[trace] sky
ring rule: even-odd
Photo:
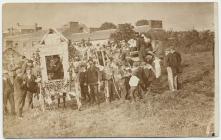
[[[136,21],[141,19],[154,20],[163,20],[163,28],[167,30],[189,30],[193,29],[202,30],[211,29],[209,30],[214,30],[214,3],[205,3],[92,3],[75,3],[45,4],[7,4],[3,5],[3,31],[7,30],[7,28],[11,27],[17,23],[24,25],[32,25],[35,23],[37,23],[44,28],[58,28],[70,21],[78,21],[84,24],[88,27],[99,27],[102,23],[107,22],[111,22],[115,24],[128,23],[135,24]]]

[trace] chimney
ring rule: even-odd
[[[35,31],[37,31],[42,30],[42,26],[41,28],[38,24],[39,23],[35,23]]]
[[[11,28],[8,28],[9,35],[13,35],[14,30],[12,26]]]
[[[79,23],[78,22],[74,22],[73,21],[69,22],[69,29],[71,33],[79,33],[80,31],[79,27]]]
[[[11,28],[8,28],[8,33],[11,34]]]
[[[35,23],[35,27],[37,30],[38,24],[38,23]]]

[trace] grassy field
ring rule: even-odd
[[[146,93],[144,99],[134,103],[116,100],[110,104],[103,103],[99,106],[88,107],[88,105],[84,105],[82,111],[77,111],[74,101],[68,105],[65,109],[61,108],[50,111],[45,111],[44,113],[36,109],[29,111],[25,111],[23,120],[19,120],[16,118],[9,116],[4,116],[4,137],[11,138],[35,138],[40,137],[44,138],[49,137],[122,137],[126,136],[129,137],[146,137],[144,136],[153,137],[168,137],[177,136],[181,137],[190,136],[207,136],[207,126],[209,125],[213,126],[214,112],[214,72],[212,54],[211,52],[201,52],[203,53],[189,54],[182,54],[183,58],[184,71],[181,76],[183,84],[183,89],[175,92],[169,92],[165,74],[160,81],[155,81],[151,87],[152,88],[150,92]],[[214,131],[212,126],[210,131]]]

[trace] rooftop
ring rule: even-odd
[[[89,37],[91,41],[92,40],[101,40],[108,39],[112,33],[113,33],[117,30],[115,29],[110,29],[106,30],[102,30],[96,31],[89,33],[75,33],[68,36],[65,36],[69,39],[73,41],[80,41],[83,40],[81,39],[88,40]],[[134,30],[137,32],[141,32],[140,33],[148,31],[150,29],[149,25],[145,25],[143,26],[135,26]]]
[[[45,34],[47,33],[47,30],[41,30],[31,33],[23,34],[19,34],[9,35],[4,36],[4,39],[10,40],[11,39],[15,40],[18,39],[32,38],[33,37],[42,38],[44,35]]]
[[[82,39],[86,40],[90,39],[91,40],[101,40],[108,39],[112,33],[113,33],[117,30],[115,29],[110,29],[106,30],[102,30],[96,31],[90,33],[90,32],[67,34],[63,34],[66,38],[71,40],[72,41],[77,42],[82,40]],[[4,36],[5,39],[14,39],[14,40],[18,39],[22,39],[33,38],[33,37],[37,39],[40,38],[40,41],[44,35],[45,34],[47,33],[47,30],[41,30],[32,33],[22,34],[14,35]],[[149,25],[145,25],[143,26],[135,26],[134,30],[141,33],[150,30],[150,29]],[[62,30],[58,29],[59,32],[62,32]]]
[[[21,29],[36,29],[36,25],[19,25],[18,28]]]
[[[109,38],[111,33],[115,32],[115,29],[112,29],[108,30],[103,30],[97,31],[90,33],[76,33],[69,35],[71,36],[66,36],[67,38],[73,41],[81,41],[82,39],[86,40],[90,38],[90,40],[101,40]]]

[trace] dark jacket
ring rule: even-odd
[[[31,77],[29,79],[28,76],[25,74],[23,78],[26,83],[26,90],[34,93],[37,92],[38,84],[35,82],[36,78],[34,75],[31,75]]]
[[[143,68],[142,67],[138,67],[138,68],[135,75],[136,76],[139,78],[141,83],[143,83]]]
[[[165,67],[173,67],[174,63],[173,60],[174,62],[173,58],[172,53],[168,53],[165,57],[164,59],[164,63]]]
[[[144,61],[148,51],[153,51],[153,49],[151,43],[147,43],[143,40],[145,39],[140,39],[136,42],[139,42],[137,43],[138,47],[137,45],[139,52],[139,57],[140,61]]]
[[[164,62],[166,67],[171,67],[173,74],[175,75],[180,72],[181,66],[181,55],[177,52],[173,52],[175,53],[169,53],[165,58],[165,62]]]
[[[145,57],[147,53],[146,52],[145,47],[144,46],[140,48],[139,52],[138,56],[139,55],[140,62],[141,61],[145,61]]]
[[[138,48],[139,51],[141,47],[146,47],[146,44],[143,38],[139,37],[136,42],[136,45]]]
[[[156,77],[154,73],[151,69],[145,68],[143,70],[143,77],[145,82],[148,82],[146,81],[151,82],[156,78]]]
[[[14,83],[11,82],[9,78],[5,79],[3,79],[3,93],[5,94],[9,94],[14,92]]]
[[[26,92],[25,86],[26,87],[24,83],[23,85],[23,80],[22,76],[16,76],[15,80],[14,81],[14,87],[15,95],[19,96],[23,96]]]
[[[180,66],[181,65],[181,61],[182,61],[180,53],[175,51],[176,52],[172,53],[172,55],[176,61],[176,65]]]
[[[83,86],[87,81],[87,73],[85,72],[80,72],[79,75],[79,81],[81,86]]]
[[[173,57],[176,61],[176,67],[175,65],[176,71],[177,73],[181,73],[182,72],[182,68],[181,64],[182,60],[180,53],[175,51],[172,55]]]
[[[94,66],[90,67],[87,71],[86,78],[87,76],[86,80],[87,78],[87,84],[97,84],[98,82],[98,78],[99,72],[97,67]]]
[[[145,41],[145,50],[148,51],[153,51],[153,48],[151,43],[146,43]]]

